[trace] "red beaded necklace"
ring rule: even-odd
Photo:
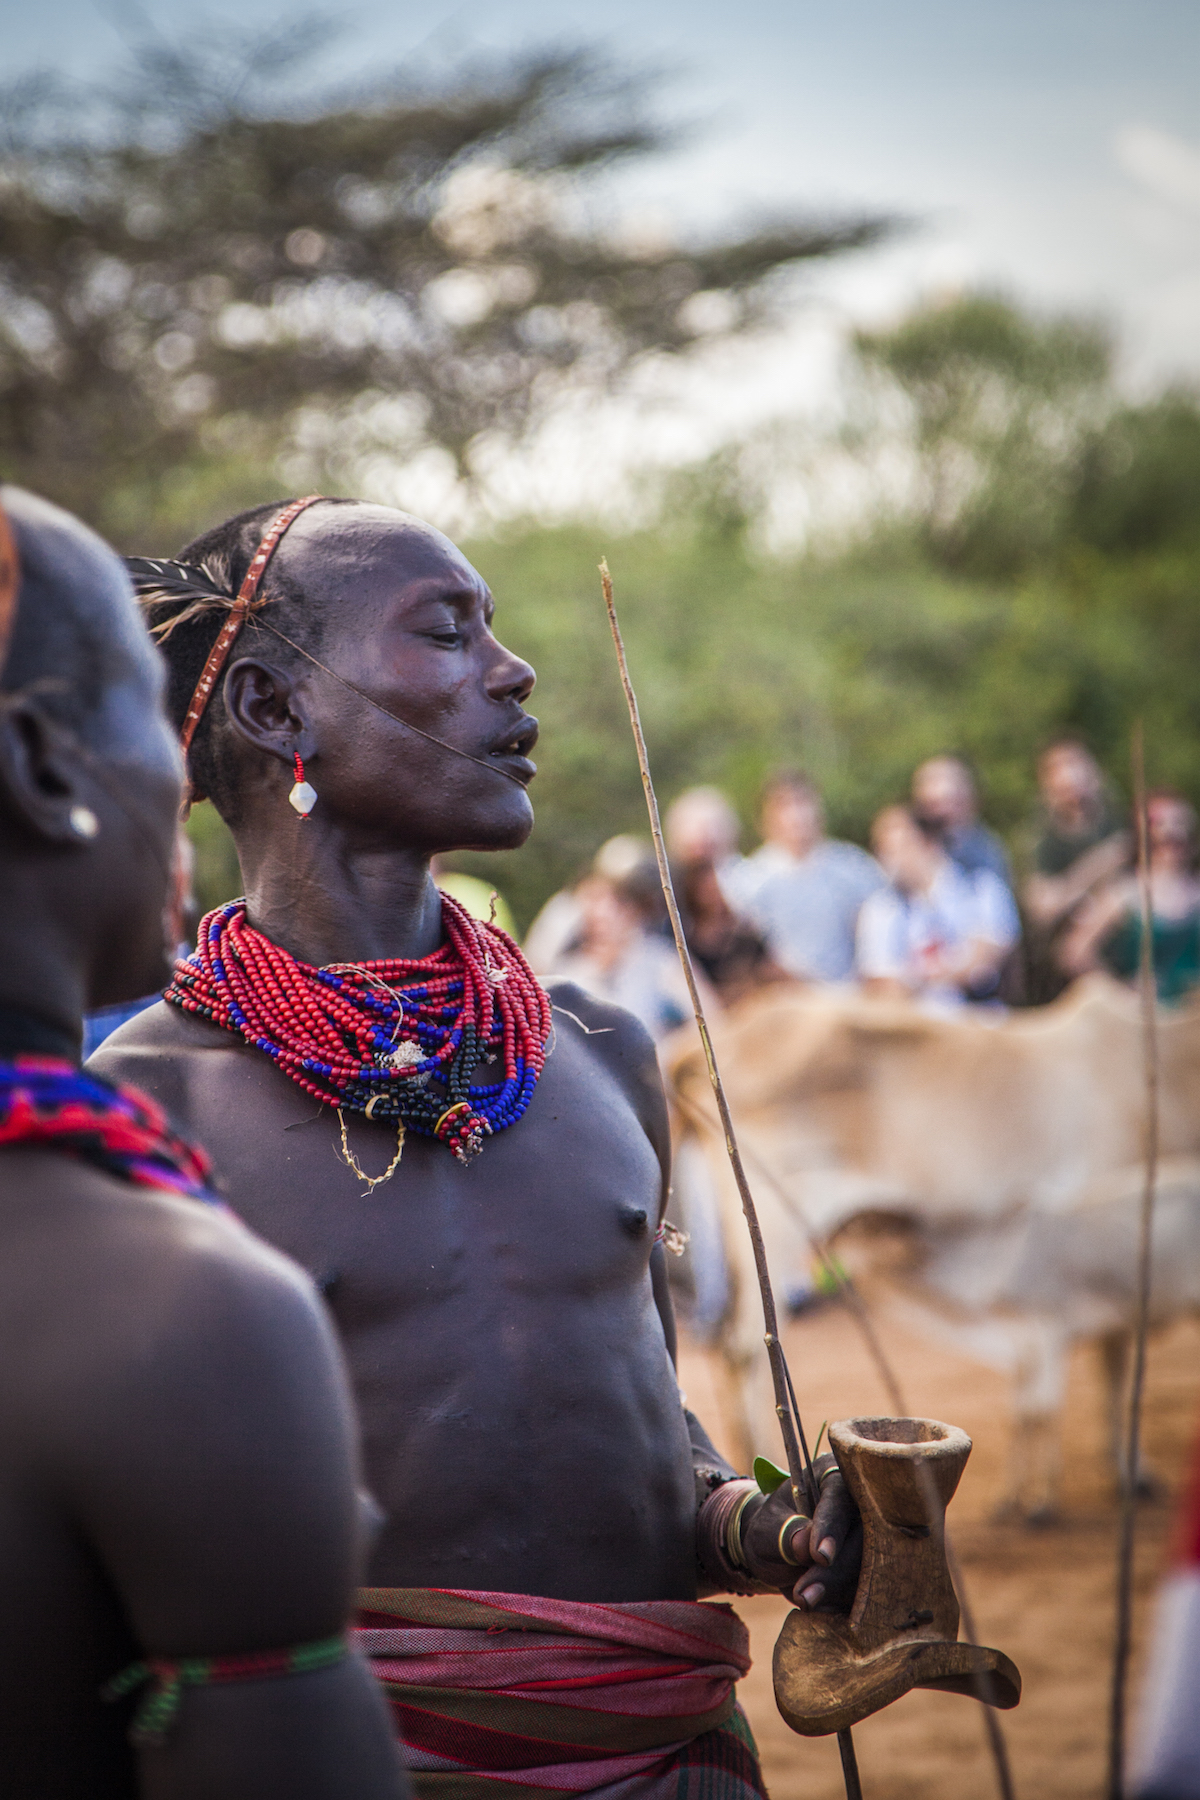
[[[451,896],[441,896],[446,942],[429,957],[315,967],[301,962],[248,924],[244,900],[232,902],[202,920],[196,953],[178,963],[166,999],[239,1035],[266,1054],[305,1091],[326,1104],[399,1124],[401,1147],[405,1128],[443,1140],[463,1164],[481,1149],[484,1137],[516,1123],[528,1106],[544,1065],[551,1024],[550,1001],[517,946],[501,928],[475,920]],[[473,1079],[483,1064],[501,1065],[492,1081]]]

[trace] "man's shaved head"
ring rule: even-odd
[[[134,671],[142,675],[154,659],[122,562],[97,536],[70,515],[45,500],[17,488],[4,487],[0,498],[11,524],[20,563],[20,584],[7,654],[0,669],[0,691],[34,693],[44,711],[97,751],[119,750],[125,730],[116,697]]]
[[[166,976],[164,916],[180,795],[180,764],[176,740],[162,709],[164,671],[136,604],[130,579],[120,559],[82,524],[46,500],[6,487],[0,497],[14,540],[20,578],[0,684],[0,987],[5,1003],[31,1011],[75,1036],[84,1008],[128,1000],[152,991]]]
[[[367,557],[367,544],[386,533],[394,548],[397,531],[412,538],[414,546],[435,541],[458,554],[434,528],[400,511],[347,499],[324,499],[293,526],[271,559],[260,593],[268,604],[261,626],[253,613],[237,637],[229,662],[241,656],[260,656],[282,670],[296,670],[305,660],[283,639],[289,638],[312,656],[321,655],[334,607],[340,622],[353,601],[355,571]],[[216,606],[172,627],[171,620],[187,603],[162,603],[149,596],[144,603],[147,621],[158,636],[167,627],[161,645],[168,671],[167,711],[180,730],[207,659],[228,613]],[[190,542],[177,553],[176,561],[202,571],[221,594],[236,595],[259,546],[276,516],[290,502],[281,500],[240,513]],[[232,825],[240,814],[237,770],[221,686],[218,681],[194,737],[188,757],[194,794],[209,798]]]

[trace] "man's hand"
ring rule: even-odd
[[[768,1497],[750,1499],[741,1515],[740,1534],[743,1559],[756,1580],[778,1587],[799,1607],[810,1611],[822,1607],[845,1611],[852,1604],[861,1556],[862,1534],[859,1513],[831,1454],[818,1458],[813,1467],[820,1485],[820,1497],[813,1519],[795,1505],[790,1481],[786,1481]]]

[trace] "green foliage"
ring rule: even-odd
[[[1177,784],[1200,802],[1200,744],[1195,689],[1200,643],[1200,403],[1180,393],[1142,407],[1121,406],[1109,389],[1087,433],[1075,419],[1044,452],[1055,494],[1052,532],[1036,508],[1038,554],[1027,547],[1015,572],[1001,521],[1029,519],[1028,487],[1002,455],[985,465],[971,502],[975,567],[966,569],[921,516],[907,538],[892,527],[832,561],[756,562],[725,502],[676,518],[674,526],[616,541],[577,528],[473,546],[473,554],[498,595],[498,630],[540,670],[534,705],[543,721],[535,835],[525,851],[491,864],[522,920],[612,831],[645,829],[642,797],[594,570],[601,552],[609,557],[661,802],[693,782],[716,782],[735,799],[752,843],[756,790],[772,766],[800,763],[823,785],[833,830],[863,842],[876,809],[904,795],[915,763],[943,749],[964,755],[978,770],[986,814],[1018,850],[1034,801],[1034,756],[1057,732],[1076,732],[1092,745],[1120,789],[1126,783],[1131,723],[1145,719],[1151,780]],[[1063,364],[1095,370],[1087,355],[1062,351]]]
[[[1104,345],[1091,326],[1027,319],[1005,304],[985,299],[923,315],[863,349],[911,397],[913,454],[936,472],[966,445],[973,460],[956,508],[942,509],[934,480],[910,523],[883,522],[840,557],[764,561],[747,550],[747,524],[721,465],[674,489],[658,529],[623,536],[582,526],[520,532],[466,546],[497,595],[497,632],[540,673],[533,705],[542,723],[534,837],[521,853],[458,862],[502,887],[521,924],[616,831],[645,832],[644,804],[595,569],[602,553],[610,562],[661,803],[696,781],[723,785],[739,807],[751,844],[758,786],[773,765],[802,764],[823,786],[833,831],[864,841],[874,811],[905,794],[914,764],[943,749],[966,755],[979,772],[986,814],[1017,848],[1034,800],[1034,755],[1058,731],[1081,733],[1123,787],[1132,721],[1145,719],[1151,780],[1174,783],[1200,801],[1200,745],[1194,684],[1200,648],[1200,402],[1180,391],[1142,406],[1121,405],[1107,378]],[[231,877],[214,832],[202,857],[211,896]]]
[[[1093,439],[1080,461],[1071,524],[1080,539],[1107,553],[1150,552],[1165,545],[1195,546],[1200,537],[1200,413],[1194,395],[1175,390],[1142,407],[1121,409]]]
[[[194,892],[201,916],[242,892],[241,876],[232,836],[209,801],[192,807],[187,827],[195,852]]]
[[[315,46],[303,38],[244,42],[206,30],[175,47],[152,40],[113,95],[105,80],[71,93],[38,83],[8,94],[0,169],[0,472],[70,507],[125,549],[166,548],[177,520],[187,537],[239,506],[299,485],[340,493],[374,452],[395,462],[433,444],[467,468],[480,433],[517,436],[563,379],[610,385],[645,351],[685,352],[696,338],[685,303],[698,292],[729,296],[729,336],[750,326],[768,302],[769,278],[785,265],[872,240],[881,220],[783,221],[777,228],[702,244],[635,250],[583,222],[576,187],[620,157],[646,156],[666,143],[641,79],[593,54],[548,53],[465,69],[426,90],[387,76],[364,95],[273,92],[263,83]]]
[[[1106,334],[1097,326],[1071,317],[1037,318],[1000,297],[970,294],[948,305],[923,308],[890,333],[858,335],[857,348],[864,363],[896,386],[907,405],[912,449],[919,471],[919,507],[924,547],[937,564],[975,574],[1012,576],[1046,555],[1061,540],[1074,502],[1079,452],[1111,405],[1111,351]]]

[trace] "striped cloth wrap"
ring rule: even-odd
[[[598,1604],[469,1590],[367,1588],[360,1591],[356,1642],[386,1692],[418,1800],[546,1800],[554,1794],[618,1800],[765,1800],[753,1739],[735,1700],[734,1684],[750,1667],[747,1629],[728,1605],[681,1601]]]

